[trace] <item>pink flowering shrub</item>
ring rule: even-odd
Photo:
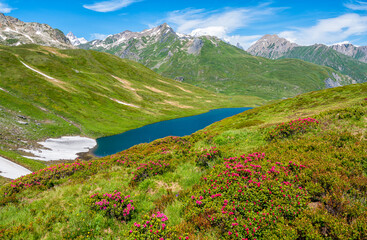
[[[268,131],[266,135],[266,139],[271,141],[272,140],[280,139],[289,137],[289,136],[301,133],[304,133],[311,129],[316,127],[319,123],[316,119],[310,118],[306,118],[304,119],[299,119],[277,125],[275,128]]]
[[[224,239],[272,239],[265,235],[270,231],[277,228],[277,224],[286,221],[292,221],[307,207],[306,203],[308,199],[308,193],[300,183],[297,174],[306,167],[290,162],[286,164],[269,160],[265,161],[265,154],[261,153],[256,153],[246,156],[227,158],[223,164],[215,166],[203,180],[204,180],[199,189],[193,192],[186,204],[186,221],[193,222],[196,227],[200,228],[204,225],[208,224],[212,227],[219,229]],[[203,224],[203,218],[207,221]],[[201,217],[200,222],[197,216]]]
[[[108,216],[113,217],[121,221],[125,221],[126,222],[130,220],[135,211],[135,207],[133,205],[133,200],[130,199],[130,195],[125,196],[121,195],[121,192],[114,191],[114,193],[97,193],[92,195],[87,199],[87,203],[93,210],[98,211],[104,212]]]
[[[195,154],[198,156],[196,157],[195,161],[198,166],[204,167],[208,167],[208,163],[216,157],[220,157],[221,156],[221,152],[218,150],[217,150],[215,146],[208,149],[204,149],[201,151]]]
[[[135,240],[157,239],[161,240],[170,239],[190,239],[187,237],[177,237],[176,233],[172,228],[168,226],[168,219],[166,215],[160,212],[158,212],[150,216],[146,215],[140,223],[135,222],[133,227],[128,233],[128,239]]]
[[[165,162],[166,161],[157,160],[159,161],[150,161],[146,163],[141,163],[132,174],[134,174],[134,176],[131,182],[132,185],[136,185],[135,184],[144,180],[147,178],[157,175],[160,175],[171,170],[172,168],[170,164]]]
[[[0,193],[0,197],[8,198],[8,197],[18,193],[28,188],[39,188],[46,189],[51,188],[55,185],[58,185],[61,180],[73,175],[77,175],[77,177],[87,177],[98,172],[99,170],[104,169],[110,167],[111,163],[110,161],[92,161],[88,162],[84,161],[78,161],[71,163],[65,163],[48,167],[11,181],[10,183],[2,187]]]

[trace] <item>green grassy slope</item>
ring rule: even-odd
[[[251,106],[261,103],[261,99],[254,97],[230,97],[217,94],[163,77],[140,64],[129,60],[124,60],[110,54],[93,51],[79,50],[62,50],[34,45],[27,45],[18,47],[12,47],[0,46],[0,146],[2,150],[8,153],[19,148],[34,146],[36,140],[65,135],[81,135],[93,137],[97,137],[116,134],[154,122],[201,113],[213,108]],[[38,166],[27,163],[21,158],[17,159],[0,153],[2,156],[11,158],[34,170]],[[50,79],[25,67],[21,61],[36,70],[53,78]]]
[[[340,53],[324,45],[315,45],[311,46],[306,46],[296,47],[291,50],[285,54],[282,58],[295,58],[310,62],[321,65],[330,67],[338,71],[351,77],[359,82],[363,82],[367,81],[367,64],[357,60],[353,58]]]
[[[338,81],[343,85],[350,84],[352,81],[333,69],[294,59],[280,60],[272,60],[252,56],[246,52],[215,37],[205,36],[195,39],[191,37],[178,37],[174,31],[166,25],[162,25],[159,34],[134,38],[122,42],[121,36],[111,36],[101,42],[91,42],[78,47],[106,52],[125,58],[137,61],[166,77],[181,79],[185,82],[217,92],[229,95],[251,95],[269,99],[279,99],[285,97],[292,97],[302,93],[326,88],[325,80],[329,78],[336,80],[332,73],[338,74],[342,79]]]
[[[216,45],[206,38],[202,38],[204,43],[201,53],[197,56],[190,55],[184,52],[174,55],[168,62],[161,65],[157,72],[169,77],[183,76],[186,82],[215,91],[229,95],[234,94],[238,94],[253,95],[269,99],[278,99],[284,97],[294,96],[302,93],[325,88],[324,80],[328,78],[332,78],[332,69],[323,67],[305,62],[292,59],[278,60],[271,60],[259,57],[255,57],[238,48],[220,41]]]
[[[0,238],[5,239],[53,239],[57,238],[76,239],[148,239],[188,237],[194,239],[367,239],[367,206],[366,202],[367,164],[367,136],[365,131],[367,124],[367,83],[309,93],[253,109],[214,124],[190,136],[179,138],[170,137],[139,145],[118,154],[93,161],[76,163],[72,166],[60,165],[23,178],[0,188]],[[169,218],[163,222],[151,215],[160,211]],[[111,200],[119,197],[119,191],[123,197],[129,195],[123,202]],[[126,199],[133,201],[134,210],[127,206]],[[123,216],[122,209],[130,209],[127,216]],[[308,119],[301,124],[299,118]],[[309,118],[317,119],[313,124]],[[102,198],[110,202],[104,204]]]

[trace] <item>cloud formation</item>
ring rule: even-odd
[[[336,42],[344,41],[352,37],[359,36],[367,34],[367,16],[362,16],[358,14],[354,13],[345,14],[335,18],[323,19],[318,21],[316,25],[306,28],[298,28],[294,30],[290,31],[282,31],[279,35],[293,42],[304,45],[311,45],[317,43],[332,44]]]
[[[278,8],[273,8],[269,7],[269,4],[263,4],[256,7],[248,8],[228,8],[215,11],[207,11],[204,9],[188,9],[170,12],[165,20],[177,28],[177,32],[188,34],[195,36],[209,35],[218,37],[235,45],[238,43],[246,49],[252,42],[261,37],[257,35],[249,36],[233,35],[236,30],[244,28],[255,22],[263,21],[273,14],[282,9]]]
[[[91,35],[91,40],[97,40],[95,39],[99,40],[103,40],[107,38],[109,36],[107,35],[98,33],[94,33],[92,34]]]
[[[367,2],[361,1],[354,1],[352,2],[351,2],[344,4],[346,7],[352,10],[359,11],[367,11]]]
[[[88,5],[90,4],[83,5],[84,8],[95,11],[100,12],[110,12],[115,11],[128,6],[134,3],[142,1],[143,0],[112,0],[108,1],[105,1],[99,2],[92,4]]]
[[[0,12],[3,13],[9,13],[13,10],[15,9],[10,7],[6,4],[4,3],[2,3],[0,2]]]

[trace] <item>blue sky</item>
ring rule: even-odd
[[[224,1],[220,0],[189,0],[175,1],[153,0],[64,0],[60,1],[40,0],[0,0],[0,12],[16,17],[25,22],[35,22],[46,23],[55,28],[62,30],[66,35],[70,30],[79,37],[84,37],[90,40],[121,32],[125,30],[140,31],[167,22],[176,32],[199,35],[206,34],[217,36],[234,44],[238,42],[246,48],[264,34],[277,34],[301,45],[310,45],[316,43],[330,44],[348,41],[357,45],[367,45],[367,0],[273,0],[269,1],[239,0]]]

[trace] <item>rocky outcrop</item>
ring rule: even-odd
[[[204,44],[202,40],[198,38],[195,38],[190,46],[187,51],[189,54],[198,55],[199,55],[200,52]]]
[[[335,81],[330,78],[329,78],[325,80],[325,87],[327,88],[331,88],[343,86],[337,81]]]
[[[8,45],[12,46],[16,46],[24,44],[36,44],[46,46],[56,47],[61,48],[73,48],[73,47],[69,39],[65,36],[63,32],[57,29],[55,29],[46,24],[34,23],[29,23],[23,22],[16,18],[10,16],[6,16],[0,12],[0,44]]]
[[[331,48],[343,54],[354,58],[360,61],[367,63],[367,46],[364,46],[358,47],[351,44],[345,43],[347,44],[336,44],[331,46]]]
[[[264,36],[260,39],[247,50],[249,53],[255,56],[259,56],[268,58],[272,59],[276,59],[281,57],[286,53],[291,50],[295,47],[299,46],[298,45],[278,36],[278,35],[273,34],[275,35],[266,35]]]

